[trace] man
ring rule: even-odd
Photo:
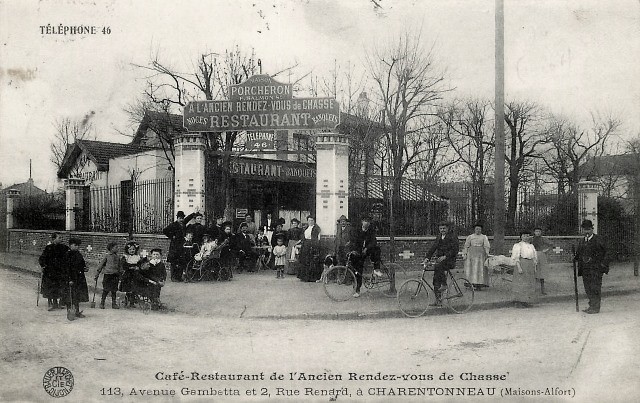
[[[273,234],[274,234],[277,223],[272,217],[272,215],[270,212],[266,214],[266,218],[262,223],[260,227],[261,228],[262,228],[270,244],[275,244],[275,239],[273,239]]]
[[[250,214],[246,214],[245,219],[240,225],[238,229],[237,233],[241,233],[242,232],[241,227],[244,225],[248,226],[247,227],[246,233],[250,235],[253,240],[257,234],[257,227],[255,223],[254,223],[251,215]]]
[[[48,310],[51,311],[58,309],[64,308],[59,304],[58,299],[64,297],[66,288],[64,260],[65,256],[69,248],[63,244],[60,237],[56,232],[51,235],[51,242],[45,248],[39,259],[39,263],[42,269],[41,292],[43,297],[48,299]]]
[[[203,225],[203,221],[204,217],[199,211],[194,214],[194,223],[186,226],[187,231],[191,231],[193,234],[193,243],[197,244],[198,246],[202,246],[203,239],[203,235],[207,232],[205,225]],[[189,221],[184,221],[187,222]]]
[[[593,232],[593,223],[589,220],[584,220],[581,225],[584,232],[584,237],[580,239],[574,259],[578,264],[578,276],[582,276],[585,291],[589,300],[589,307],[582,311],[588,314],[595,314],[600,312],[602,279],[603,273],[608,274],[609,268],[606,253],[606,248],[604,240]]]
[[[176,221],[168,225],[163,231],[164,235],[171,240],[167,256],[167,262],[170,263],[171,273],[171,281],[181,281],[182,272],[177,269],[176,266],[179,262],[185,237],[185,232],[184,223],[185,215],[183,211],[178,211],[176,215]]]
[[[351,226],[346,216],[341,214],[337,222],[337,232],[334,244],[335,253],[337,260],[340,265],[346,265],[346,253],[350,247],[351,231]]]
[[[364,217],[360,227],[355,230],[350,242],[351,250],[356,253],[352,258],[353,266],[355,270],[356,282],[356,290],[353,296],[356,298],[360,296],[360,290],[362,283],[362,273],[366,257],[369,257],[373,264],[374,268],[374,275],[381,276],[384,274],[380,271],[380,249],[377,245],[377,240],[374,228],[371,225],[370,218]]]
[[[68,289],[66,297],[67,307],[69,310],[75,308],[75,318],[84,318],[85,316],[80,310],[79,306],[80,302],[89,302],[88,286],[87,286],[85,274],[88,270],[85,260],[79,250],[81,244],[81,240],[76,238],[69,239],[69,249],[65,255],[66,277],[66,281],[68,281]]]
[[[253,264],[257,258],[257,253],[253,250],[254,242],[254,238],[249,235],[249,228],[246,222],[240,224],[240,232],[235,237],[234,244],[234,248],[238,255],[239,263],[238,271],[241,272],[246,268],[248,272],[254,272]],[[248,261],[250,265],[246,265]]]
[[[217,216],[215,220],[215,224],[211,226],[208,230],[208,232],[212,238],[213,239],[215,240],[219,238],[224,232],[224,217],[219,215],[220,216]]]
[[[443,222],[439,226],[439,235],[427,253],[425,263],[432,257],[438,258],[437,259],[434,269],[433,285],[436,297],[436,302],[432,305],[441,306],[441,293],[447,289],[446,271],[455,268],[456,259],[459,249],[458,239],[450,231],[450,223]]]

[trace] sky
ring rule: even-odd
[[[97,140],[120,142],[131,141],[120,133],[134,130],[123,108],[139,98],[145,86],[145,72],[134,65],[147,65],[152,55],[181,71],[189,71],[195,58],[204,51],[221,53],[237,45],[242,49],[254,48],[267,75],[296,64],[293,77],[308,73],[325,78],[336,64],[364,71],[366,54],[406,32],[419,33],[425,49],[432,47],[437,65],[446,70],[447,84],[455,89],[452,95],[493,98],[494,78],[494,0],[379,0],[382,8],[377,10],[369,0],[235,0],[185,1],[135,0],[0,0],[0,181],[3,187],[29,179],[29,160],[33,161],[32,176],[37,186],[50,191],[58,187],[50,150],[55,121],[67,117],[78,121],[86,117],[92,122]],[[505,0],[505,98],[531,101],[588,126],[590,112],[611,113],[623,120],[622,135],[640,134],[640,0],[597,1],[593,0]],[[97,26],[97,34],[79,35],[46,34],[46,26]],[[277,78],[286,83],[287,75]]]

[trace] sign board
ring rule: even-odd
[[[314,164],[307,164],[298,162],[281,160],[269,160],[239,157],[231,159],[229,167],[231,177],[236,178],[243,178],[252,180],[265,181],[295,182],[302,183],[315,183],[316,179],[316,170]],[[214,164],[212,168],[218,172],[222,169],[223,163],[222,159],[217,159],[217,163]]]
[[[265,75],[251,76],[244,84],[230,86],[230,100],[210,101],[196,101],[188,103],[184,109],[184,127],[191,132],[214,132],[247,130],[252,131],[333,129],[339,124],[340,114],[339,103],[333,98],[292,98],[291,93],[291,85],[279,83]]]
[[[246,134],[245,149],[248,150],[275,150],[275,132],[247,132]]]
[[[236,212],[235,217],[240,219],[244,219],[248,213],[248,209],[246,208],[236,208]]]

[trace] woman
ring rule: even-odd
[[[463,248],[462,255],[464,259],[464,264],[465,276],[468,281],[472,283],[475,289],[481,289],[489,285],[489,280],[488,271],[484,264],[489,254],[490,246],[487,236],[482,233],[483,228],[482,224],[478,223],[474,225],[474,232],[467,237]]]
[[[304,230],[302,244],[300,252],[300,269],[298,275],[299,279],[306,282],[314,282],[320,278],[322,269],[318,262],[319,246],[319,237],[321,230],[319,226],[315,224],[315,219],[311,216],[307,216],[307,228]]]
[[[546,238],[542,236],[542,230],[539,226],[534,229],[534,235],[531,242],[536,249],[538,262],[536,274],[536,278],[540,281],[540,290],[542,295],[546,295],[545,289],[545,285],[544,281],[546,272],[548,268],[548,260],[547,253],[549,249],[553,246]]]
[[[291,226],[287,233],[288,244],[287,245],[287,260],[285,263],[285,272],[292,275],[297,273],[298,254],[299,250],[296,246],[304,239],[304,230],[301,228],[299,228],[300,221],[294,217],[291,221]]]
[[[512,289],[513,299],[517,307],[528,307],[533,303],[537,302],[536,283],[536,275],[537,255],[534,246],[530,243],[531,231],[522,231],[520,236],[521,241],[513,246],[511,259],[517,264],[513,274]]]
[[[125,244],[125,255],[120,259],[122,278],[121,276],[120,291],[126,293],[124,306],[134,307],[135,297],[134,293],[135,289],[135,285],[136,271],[139,270],[141,265],[144,261],[142,257],[138,254],[139,245],[132,241]]]

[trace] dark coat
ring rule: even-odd
[[[65,259],[69,248],[65,245],[61,243],[58,244],[52,243],[45,247],[42,254],[39,259],[39,263],[42,268],[42,276],[41,291],[44,298],[59,298],[65,295],[65,290],[67,287]]]
[[[578,264],[578,275],[581,276],[584,270],[593,270],[608,274],[609,270],[609,263],[607,259],[607,252],[605,243],[602,237],[596,234],[595,233],[587,243],[584,237],[580,239],[574,259]]]
[[[70,287],[73,294],[73,303],[88,302],[89,298],[88,288],[85,275],[86,267],[85,261],[82,255],[79,251],[69,250],[65,256],[66,270],[66,280],[74,284]]]
[[[248,232],[246,235],[240,232],[234,235],[232,242],[232,249],[240,251],[249,252],[251,251],[253,246],[255,245],[253,239]]]
[[[163,231],[164,235],[170,239],[170,243],[169,250],[167,256],[167,261],[171,263],[174,262],[178,259],[182,244],[184,240],[185,233],[185,229],[183,224],[177,221],[175,221],[168,225]]]
[[[362,253],[364,249],[370,249],[377,246],[377,240],[375,231],[373,227],[369,227],[368,231],[363,231],[361,226],[354,229],[351,237],[349,246],[350,250]]]
[[[287,232],[287,238],[290,240],[302,240],[304,237],[303,233],[305,233],[303,229],[299,227],[295,228],[290,228]]]
[[[185,232],[192,232],[193,234],[193,242],[199,245],[202,245],[203,235],[207,232],[207,228],[203,225],[199,223],[195,223],[187,226]]]
[[[270,223],[267,222],[266,217],[263,221],[260,226],[260,228],[263,228],[265,232],[267,231],[271,231],[271,232],[275,231],[275,229],[278,223],[278,219],[272,217]]]
[[[449,270],[454,269],[459,248],[459,243],[457,237],[452,233],[450,232],[446,234],[444,240],[440,234],[427,252],[427,258],[433,257],[438,258],[445,255],[446,259],[438,266],[445,270]]]
[[[157,282],[164,282],[166,279],[166,268],[163,262],[154,265],[147,261],[140,266],[140,270],[135,271],[134,293],[153,299],[159,298],[161,289],[161,287]]]
[[[145,258],[141,258],[135,263],[128,263],[126,256],[122,256],[120,260],[121,272],[120,291],[125,292],[131,292],[135,291],[135,280],[137,275],[136,273],[139,269],[141,264],[143,264],[146,260]]]

